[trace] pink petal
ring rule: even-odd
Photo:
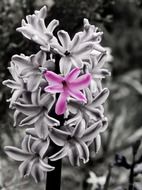
[[[80,69],[78,68],[74,68],[71,72],[66,75],[65,80],[69,82],[71,82],[71,81],[76,79],[80,73]]]
[[[57,85],[54,85],[45,87],[44,89],[46,92],[55,93],[59,93],[63,92],[63,85],[61,84]]]
[[[69,92],[70,96],[71,96],[76,99],[82,102],[87,102],[86,98],[84,94],[78,90],[73,90],[75,91],[71,90]]]
[[[63,78],[59,75],[58,75],[55,73],[51,71],[46,71],[44,74],[44,76],[49,83],[54,84],[60,84],[62,82]]]
[[[80,90],[85,88],[88,87],[89,83],[90,85],[91,79],[92,78],[90,74],[85,74],[81,76],[75,80],[76,81],[71,82],[70,87],[72,90],[74,88]]]
[[[67,94],[65,93],[61,93],[57,101],[55,108],[55,113],[58,115],[64,114],[65,110],[66,112],[67,105],[66,101],[67,97]]]

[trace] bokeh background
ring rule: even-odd
[[[104,47],[108,47],[110,54],[107,66],[113,75],[104,81],[104,85],[110,89],[110,95],[105,107],[106,114],[109,119],[109,127],[102,137],[102,148],[96,156],[91,148],[91,155],[89,163],[79,168],[71,167],[66,160],[63,161],[62,178],[62,190],[124,190],[128,189],[130,177],[130,169],[117,166],[124,165],[124,162],[132,163],[134,154],[132,148],[137,149],[136,141],[142,138],[142,47],[142,0],[51,0],[0,0],[0,190],[32,190],[37,187],[40,190],[44,189],[44,182],[37,185],[33,180],[28,178],[24,179],[20,179],[17,167],[17,163],[7,158],[3,150],[5,145],[17,145],[22,139],[23,131],[18,129],[13,128],[13,112],[9,109],[6,101],[10,96],[10,90],[1,84],[3,80],[7,79],[10,75],[7,69],[12,55],[22,53],[29,55],[38,51],[38,47],[34,43],[24,38],[20,33],[16,32],[16,28],[20,26],[21,20],[28,14],[32,14],[35,9],[39,9],[46,4],[49,8],[48,16],[46,21],[47,23],[54,18],[60,20],[60,29],[67,30],[72,37],[77,31],[82,30],[83,18],[88,18],[90,22],[100,28],[104,33],[102,44]],[[137,152],[137,157],[141,157],[138,167],[136,169],[140,171],[134,178],[134,190],[142,190],[142,146],[141,144]]]

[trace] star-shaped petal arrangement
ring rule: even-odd
[[[75,35],[73,39],[71,40],[69,35],[66,31],[62,30],[58,32],[58,37],[60,41],[61,45],[60,44],[56,42],[57,43],[52,43],[52,47],[62,56],[60,60],[60,72],[65,75],[65,74],[69,73],[70,70],[72,66],[82,68],[83,66],[83,59],[85,59],[89,54],[92,50],[93,44],[91,41],[82,43],[79,35]]]
[[[47,57],[45,52],[41,51],[40,51],[36,54],[34,54],[30,56],[26,56],[22,54],[20,55],[14,55],[12,58],[12,63],[16,65],[17,69],[17,71],[26,84],[27,86],[27,90],[32,92],[35,91],[41,86],[45,83],[45,79],[44,79],[42,74],[42,70],[47,70],[50,66],[50,69],[52,65],[54,68],[54,61],[49,59],[50,60],[46,60]]]
[[[40,127],[43,123],[44,122],[48,124],[50,126],[57,126],[61,123],[56,119],[54,118],[49,115],[49,111],[50,111],[55,101],[55,96],[51,94],[41,94],[41,89],[39,89],[38,92],[33,92],[31,95],[31,103],[27,104],[19,102],[15,102],[15,108],[26,116],[25,117],[20,123],[20,126],[23,126],[35,124],[37,122],[39,126]]]
[[[5,151],[8,156],[17,161],[18,161],[22,162],[19,167],[19,172],[20,170],[21,177],[29,176],[30,174],[34,178],[35,182],[38,182],[44,179],[45,175],[45,173],[50,171],[54,170],[54,167],[53,167],[48,164],[48,160],[47,157],[44,159],[41,158],[39,152],[39,150],[41,154],[41,152],[40,148],[42,147],[42,144],[38,145],[40,144],[34,139],[30,136],[26,135],[22,142],[22,149],[16,148],[17,147],[7,146],[5,147]],[[50,144],[48,143],[45,145],[47,146]],[[45,146],[44,143],[43,146]]]
[[[75,128],[73,127],[69,127],[69,129],[65,129],[71,132],[66,141],[66,142],[61,150],[55,154],[49,157],[51,161],[55,161],[62,158],[66,156],[68,156],[69,160],[72,165],[76,165],[79,166],[80,164],[80,159],[84,161],[82,162],[85,163],[89,161],[89,150],[87,144],[87,143],[91,141],[92,142],[99,134],[101,130],[102,125],[101,122],[99,122],[95,123],[86,129],[85,128],[86,125],[84,120],[83,120],[77,124]]]
[[[105,87],[99,94],[98,93],[96,97],[92,99],[92,101],[86,104],[81,104],[78,102],[72,99],[69,100],[68,105],[68,112],[71,112],[73,114],[72,118],[68,119],[65,123],[67,125],[72,125],[72,122],[75,123],[79,120],[85,120],[86,124],[87,123],[91,120],[95,121],[102,120],[104,117],[104,110],[102,106],[106,100],[109,94],[109,90],[106,88]]]
[[[67,98],[70,96],[76,99],[81,102],[86,102],[86,98],[82,92],[80,90],[84,89],[85,88],[89,85],[91,79],[91,75],[90,74],[86,74],[79,77],[78,76],[80,73],[80,69],[78,68],[76,68],[74,69],[64,77],[61,76],[56,74],[56,73],[50,71],[46,71],[44,74],[44,75],[46,79],[49,83],[49,86],[45,87],[45,91],[48,92],[55,94],[53,93],[60,93],[60,95],[56,104],[55,111],[57,115],[61,115],[62,114],[66,111],[67,107]]]

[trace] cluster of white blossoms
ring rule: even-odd
[[[94,25],[89,24],[88,19],[84,19],[84,23],[83,30],[75,34],[72,40],[66,31],[62,30],[58,31],[56,36],[53,31],[59,24],[59,20],[52,20],[46,27],[45,20],[47,13],[47,9],[45,6],[31,15],[27,15],[26,20],[22,20],[22,26],[16,30],[20,32],[27,38],[35,42],[40,45],[40,51],[30,56],[22,54],[13,56],[10,65],[9,70],[14,80],[8,79],[2,83],[12,89],[12,95],[9,100],[10,106],[14,111],[14,127],[25,127],[25,135],[20,148],[10,146],[6,146],[5,150],[8,156],[17,161],[21,162],[19,169],[21,176],[32,175],[36,182],[43,180],[46,172],[54,170],[53,166],[49,165],[48,161],[51,160],[53,162],[68,156],[70,164],[79,166],[81,161],[85,163],[89,161],[89,151],[88,147],[95,141],[95,153],[99,150],[101,143],[100,134],[106,130],[108,123],[107,119],[104,115],[104,109],[103,105],[109,94],[109,90],[102,87],[102,79],[111,73],[102,67],[106,63],[107,57],[106,49],[100,45],[102,34]],[[53,152],[54,144],[59,147],[59,151]]]

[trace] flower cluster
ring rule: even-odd
[[[16,30],[20,32],[28,39],[32,40],[40,45],[40,51],[33,55],[27,56],[22,54],[13,56],[10,65],[9,70],[13,78],[4,81],[3,84],[12,89],[12,95],[9,100],[10,106],[14,111],[14,127],[26,127],[25,131],[26,133],[21,145],[21,149],[10,146],[5,147],[6,154],[15,160],[22,162],[19,168],[21,176],[32,175],[37,183],[44,178],[45,173],[54,170],[54,167],[48,164],[48,160],[55,161],[67,156],[71,164],[79,166],[81,162],[85,163],[89,161],[89,146],[95,141],[95,153],[99,150],[101,142],[100,134],[107,128],[108,123],[107,119],[104,115],[104,110],[103,105],[109,94],[109,90],[102,87],[102,79],[111,74],[106,69],[102,68],[107,59],[106,49],[100,45],[102,33],[95,26],[90,24],[88,20],[84,18],[84,24],[83,31],[76,33],[72,40],[66,31],[62,30],[58,31],[57,35],[54,34],[54,30],[60,22],[56,20],[51,21],[46,27],[44,19],[47,13],[47,8],[43,7],[32,15],[27,16],[26,20],[22,20],[22,26]],[[59,151],[53,152],[53,144],[59,147]],[[62,118],[63,122],[58,118]]]

